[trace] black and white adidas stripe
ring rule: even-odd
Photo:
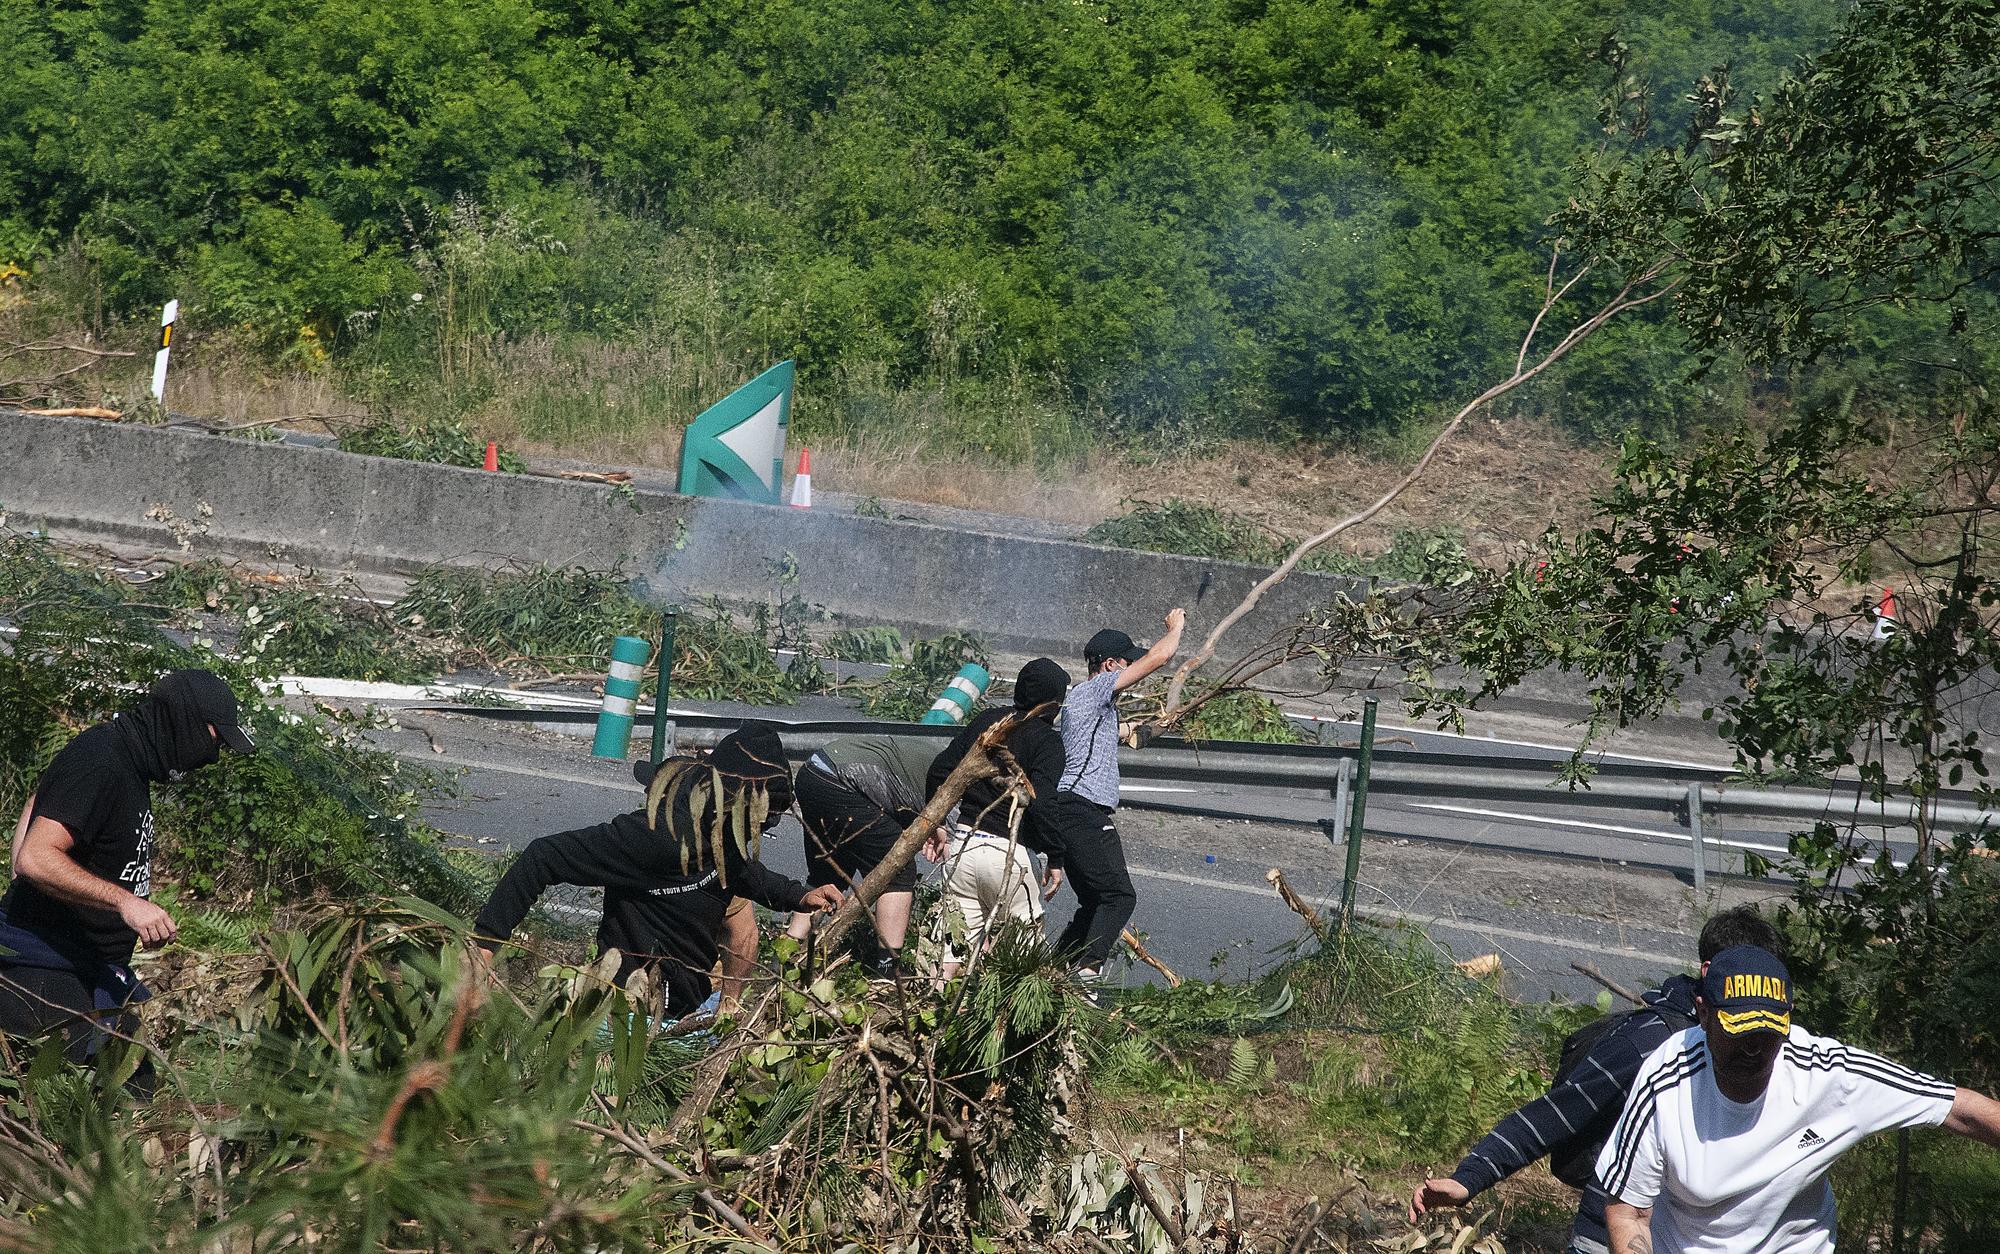
[[[1917,1072],[1878,1055],[1844,1045],[1816,1042],[1809,1046],[1787,1041],[1783,1048],[1785,1061],[1799,1070],[1850,1074],[1914,1096],[1953,1100],[1956,1095],[1956,1086],[1951,1083]]]
[[[1660,1098],[1707,1069],[1709,1060],[1706,1041],[1697,1040],[1680,1051],[1640,1084],[1630,1098],[1620,1124],[1619,1134],[1610,1169],[1601,1183],[1604,1192],[1613,1199],[1621,1197],[1636,1165],[1636,1148],[1648,1127],[1657,1117]]]

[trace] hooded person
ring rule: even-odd
[[[35,1036],[59,1028],[66,1032],[70,1057],[83,1061],[103,1043],[107,1024],[130,1025],[125,1009],[151,995],[129,969],[136,945],[162,946],[178,933],[173,917],[149,900],[154,833],[151,786],[172,782],[217,761],[224,748],[247,754],[255,745],[242,727],[238,700],[223,679],[203,669],[169,671],[133,707],[81,733],[59,752],[38,779],[17,823],[11,857],[13,879],[0,905],[0,1029],[13,1036]]]
[[[1006,779],[977,779],[963,793],[947,836],[932,841],[926,854],[946,867],[945,890],[948,904],[961,917],[969,946],[975,954],[990,942],[992,930],[1007,918],[1040,925],[1044,901],[1053,896],[1063,879],[1066,852],[1050,811],[1064,766],[1063,740],[1053,725],[1070,685],[1070,675],[1052,659],[1038,658],[1024,665],[1015,682],[1013,709],[992,709],[974,718],[933,761],[927,776],[927,791],[933,796],[985,732],[1006,718],[1015,720],[1003,745],[1025,776],[1030,796],[1016,826],[1015,805]],[[1044,854],[1047,863],[1039,891],[1031,852]],[[955,951],[945,964],[947,979],[958,967]]]
[[[719,936],[733,897],[742,897],[779,911],[826,910],[838,904],[840,892],[832,887],[811,888],[771,871],[758,860],[759,840],[793,804],[791,777],[781,738],[770,725],[751,721],[726,738],[705,758],[691,755],[635,764],[634,776],[647,790],[645,805],[603,823],[546,836],[531,842],[511,865],[475,919],[474,929],[489,953],[511,936],[546,889],[558,883],[604,889],[597,940],[601,952],[616,949],[623,956],[616,980],[622,986],[638,969],[651,969],[665,991],[667,1016],[681,1018],[700,1007],[713,989],[710,972],[720,958]]]

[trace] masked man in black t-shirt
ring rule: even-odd
[[[698,1009],[712,990],[710,971],[720,956],[719,938],[732,897],[742,896],[780,911],[818,911],[839,905],[841,890],[830,885],[810,889],[761,865],[753,842],[792,806],[791,776],[780,737],[768,724],[749,723],[722,741],[707,759],[671,758],[657,767],[639,762],[634,773],[648,787],[647,806],[603,823],[536,839],[514,861],[477,917],[473,929],[488,952],[511,936],[545,889],[554,884],[603,887],[605,901],[596,939],[601,949],[621,952],[620,986],[640,968],[651,969],[665,990],[668,1017],[680,1018]]]
[[[237,699],[220,677],[203,670],[178,670],[163,676],[136,707],[72,739],[41,775],[22,815],[12,848],[12,882],[0,904],[0,1033],[33,1037],[60,1028],[68,1035],[70,1057],[81,1061],[97,1050],[106,1025],[129,1031],[126,1008],[150,995],[129,969],[135,945],[160,946],[176,936],[175,920],[149,899],[154,835],[150,788],[217,761],[222,748],[248,753],[255,747],[241,726]]]

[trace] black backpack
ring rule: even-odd
[[[1603,1015],[1569,1034],[1563,1042],[1551,1089],[1567,1081],[1598,1043],[1632,1025],[1641,1016],[1654,1016],[1666,1025],[1671,1035],[1693,1025],[1697,1020],[1669,1007],[1651,1005]],[[1595,1162],[1615,1123],[1618,1112],[1607,1112],[1605,1116],[1578,1131],[1576,1136],[1552,1146],[1549,1157],[1549,1170],[1558,1180],[1582,1190],[1595,1181]]]

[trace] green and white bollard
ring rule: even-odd
[[[592,755],[603,758],[624,759],[628,753],[644,668],[650,656],[651,647],[647,641],[636,637],[618,636],[613,641],[610,668],[605,682],[603,700],[593,742]]]
[[[975,663],[968,663],[962,667],[920,722],[933,725],[950,725],[963,723],[990,684],[992,676],[985,668]]]

